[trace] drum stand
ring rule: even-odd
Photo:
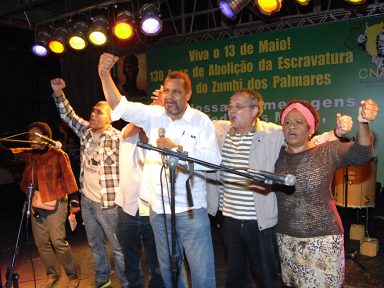
[[[345,185],[344,194],[344,205],[345,203],[343,216],[344,240],[345,244],[346,258],[348,257],[354,261],[357,264],[364,270],[368,270],[355,258],[359,254],[359,250],[357,250],[349,251],[349,241],[350,241],[349,237],[350,221],[346,221],[348,220],[348,194],[349,178],[349,174],[348,167],[349,166],[345,167],[344,180]],[[367,225],[366,227],[366,234],[367,232]]]

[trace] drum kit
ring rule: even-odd
[[[348,216],[347,208],[366,208],[365,225],[359,225],[355,224],[351,225],[351,229],[349,235],[349,241],[345,241],[345,247],[350,257],[363,268],[366,269],[354,258],[360,253],[368,256],[361,245],[368,241],[363,240],[365,239],[370,239],[368,231],[368,208],[375,208],[376,198],[376,181],[377,159],[375,158],[365,164],[360,166],[340,168],[336,171],[333,183],[334,198],[337,206],[342,207],[344,211],[342,219],[345,233],[348,234],[350,223]],[[354,230],[354,225],[362,230],[357,239]],[[355,210],[358,216],[360,210]],[[351,250],[353,244],[355,244],[353,249]],[[358,240],[357,242],[353,240]]]
[[[346,208],[374,208],[375,206],[376,179],[377,159],[374,159],[369,162],[361,166],[340,168],[336,171],[334,181],[334,198],[336,202],[336,205]]]

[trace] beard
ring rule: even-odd
[[[165,107],[167,112],[168,113],[172,115],[176,115],[182,112],[182,111],[179,106],[177,102],[175,101],[168,101],[165,103]],[[172,105],[169,105],[170,104]]]

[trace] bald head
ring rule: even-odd
[[[90,123],[89,128],[91,128],[94,133],[100,134],[102,133],[108,128],[112,121],[111,120],[111,113],[112,111],[110,107],[106,101],[99,101],[93,108],[90,117]]]

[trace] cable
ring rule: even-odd
[[[165,209],[164,196],[164,191],[163,187],[162,174],[165,173],[165,179],[167,179],[166,176],[166,171],[164,166],[163,164],[160,171],[160,177],[161,195],[163,211],[163,220],[165,229],[165,233],[166,237],[167,247],[170,263],[171,263],[172,259],[171,250],[169,244],[168,230],[167,225]],[[166,180],[167,188],[168,191],[168,184]],[[164,164],[164,162],[162,163]],[[169,193],[168,194],[169,196]]]

